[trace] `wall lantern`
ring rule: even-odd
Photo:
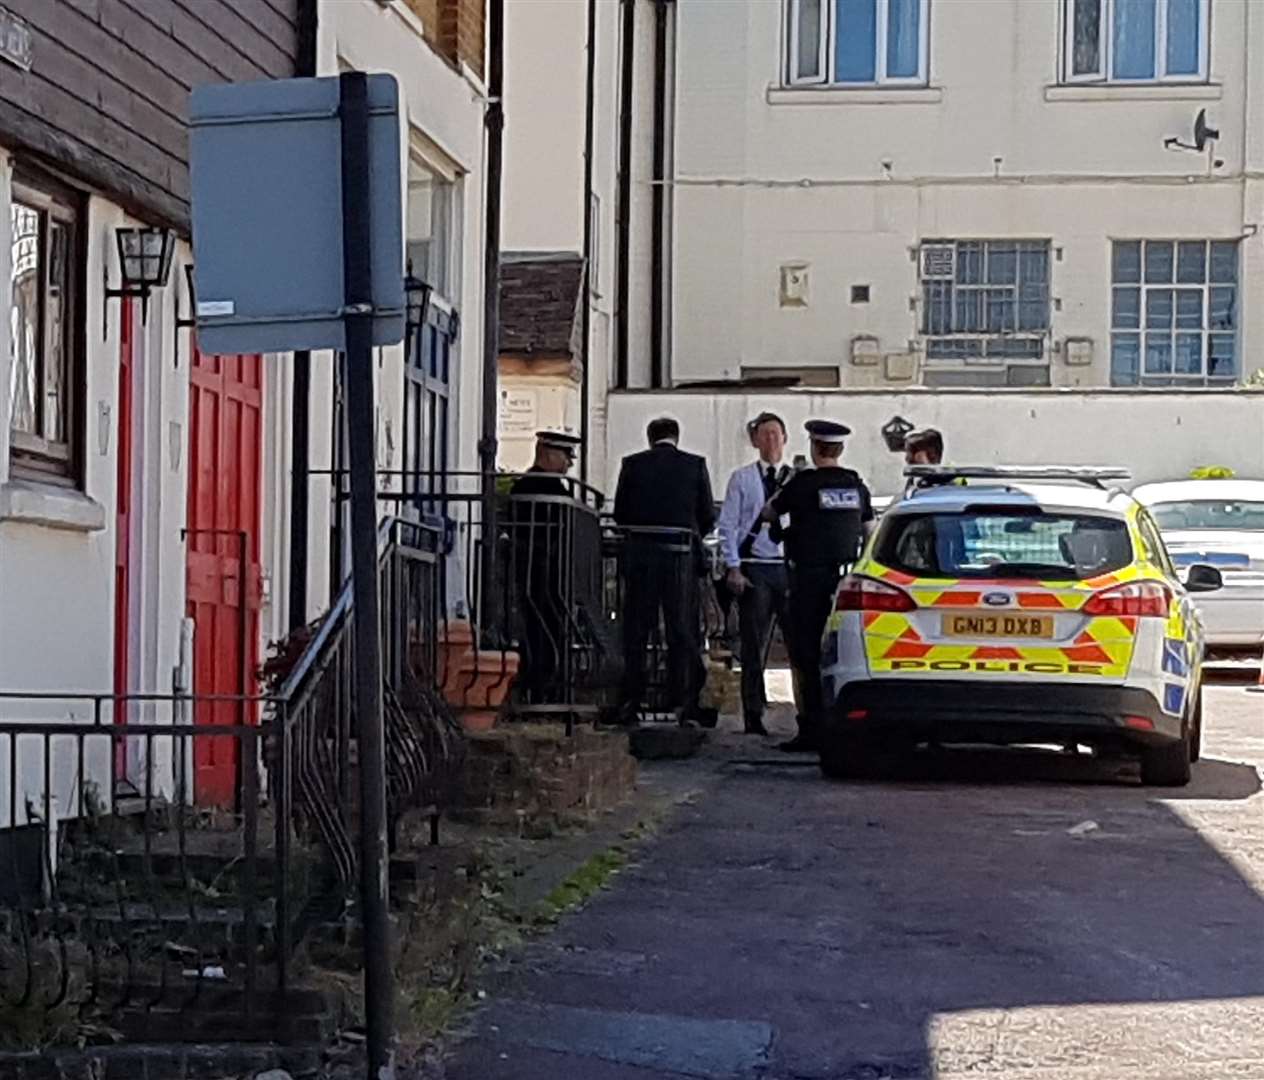
[[[170,230],[153,226],[140,227],[120,227],[115,230],[122,281],[121,288],[112,288],[109,283],[108,259],[104,260],[103,329],[108,338],[108,300],[112,298],[140,298],[142,306],[142,323],[146,322],[149,293],[152,289],[164,287],[167,283],[175,244],[175,234]]]
[[[415,339],[420,353],[420,332],[427,319],[432,289],[431,285],[409,273],[404,280],[406,311],[405,344],[405,365],[412,363],[412,352]]]
[[[176,307],[173,331],[173,352],[175,368],[179,369],[180,341],[180,330],[185,329],[193,331],[196,326],[196,296],[194,282],[194,266],[191,262],[184,265],[184,274],[186,281],[186,289],[189,305],[189,317],[181,317],[178,293],[176,300]]]

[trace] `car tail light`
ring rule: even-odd
[[[860,575],[848,575],[841,583],[836,600],[835,611],[907,612],[915,610],[917,606],[912,597],[902,589],[878,580]]]
[[[1113,587],[1094,594],[1082,608],[1082,613],[1091,616],[1154,617],[1167,618],[1172,595],[1164,585],[1153,581],[1141,581]]]
[[[1124,715],[1123,720],[1125,725],[1130,728],[1143,731],[1153,731],[1155,726],[1152,720],[1146,717],[1131,715]]]

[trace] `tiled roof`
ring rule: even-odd
[[[583,280],[583,257],[575,252],[532,252],[528,253],[503,253],[501,263],[500,300],[500,354],[526,357],[578,357],[580,352],[580,296]]]

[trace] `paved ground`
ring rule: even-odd
[[[1189,788],[1171,794],[1141,788],[1129,772],[1071,760],[997,754],[945,757],[909,775],[869,783],[834,784],[734,735],[718,737],[704,760],[647,771],[647,781],[679,785],[682,769],[693,769],[701,789],[609,891],[491,978],[473,1038],[452,1057],[449,1080],[675,1080],[680,1077],[757,1077],[773,1080],[1264,1080],[1264,798],[1257,766],[1264,765],[1264,697],[1233,686],[1207,690],[1206,753]]]

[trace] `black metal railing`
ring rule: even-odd
[[[170,695],[128,696],[0,693],[0,773],[4,780],[0,830],[0,1006],[24,1011],[32,1031],[51,1023],[92,1032],[97,1015],[125,1035],[139,1014],[194,1005],[208,996],[231,997],[249,1014],[260,990],[286,990],[290,922],[303,881],[304,852],[288,843],[289,823],[281,787],[268,783],[262,764],[265,743],[285,739],[283,722],[268,719],[257,725],[200,723],[201,707],[243,704],[236,699]],[[235,806],[198,806],[203,773],[233,767],[241,783]],[[243,703],[284,715],[284,703],[254,696]]]
[[[154,1017],[212,1000],[215,1008],[284,1024],[295,947],[312,924],[342,914],[352,904],[358,869],[357,721],[352,692],[353,605],[348,585],[323,618],[292,640],[264,668],[271,692],[253,696],[0,693],[0,1010],[20,1010],[36,1044],[43,1028],[117,1032],[129,1038],[147,1037]],[[441,533],[417,522],[391,518],[379,531],[389,825],[394,845],[411,813],[429,822],[431,842],[462,754],[463,735],[437,690],[445,561]]]
[[[462,757],[462,733],[438,691],[441,636],[444,556],[441,530],[427,524],[392,517],[378,530],[389,838],[392,850],[398,845],[400,825],[410,813],[428,817],[431,841],[436,843],[439,817]],[[280,751],[289,756],[278,763],[277,774],[292,788],[295,823],[299,836],[318,838],[329,858],[339,900],[349,898],[358,879],[359,799],[356,714],[353,690],[354,611],[351,581],[346,583],[328,612],[310,632],[291,668],[279,681],[276,698],[284,703],[284,730]]]
[[[600,492],[573,479],[535,474],[504,474],[494,477],[494,560],[483,559],[488,533],[483,478],[479,473],[446,473],[442,486],[430,486],[411,472],[379,473],[380,499],[394,502],[410,519],[426,522],[443,537],[443,551],[452,558],[441,583],[440,609],[441,685],[446,699],[457,710],[501,710],[510,718],[560,721],[570,730],[577,721],[591,720],[615,698],[622,662],[616,624],[610,621],[604,582],[606,567]],[[495,567],[490,580],[485,580],[484,566]],[[468,647],[462,652],[462,634],[468,637]]]

